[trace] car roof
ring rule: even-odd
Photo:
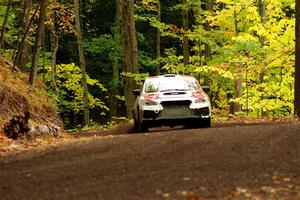
[[[156,79],[171,78],[176,78],[191,79],[195,79],[193,76],[183,75],[167,74],[164,75],[155,76],[151,76],[149,77],[145,80],[150,79]]]

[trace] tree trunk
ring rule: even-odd
[[[80,18],[79,8],[79,4],[78,0],[74,0],[75,17],[76,23],[77,36],[78,44],[79,57],[80,61],[80,65],[82,73],[83,94],[84,104],[84,124],[87,126],[89,123],[89,108],[88,93],[88,89],[86,79],[86,65],[84,53],[83,42],[81,27]]]
[[[189,27],[189,13],[188,4],[187,0],[182,0],[182,4],[183,8],[182,7],[183,24],[183,29],[184,31],[188,31]],[[184,32],[183,40],[183,61],[185,66],[187,66],[189,63],[189,42],[188,38]]]
[[[234,21],[235,33],[237,37],[239,33],[238,26],[237,13],[235,10],[234,13]]]
[[[235,98],[241,98],[242,96],[242,90],[243,76],[241,66],[240,67],[239,72],[239,76],[237,80],[235,82]],[[235,106],[235,112],[241,112],[242,110],[242,105],[239,103],[235,103],[234,108]]]
[[[296,42],[295,55],[296,53],[295,70],[295,87],[294,94],[295,98],[294,105],[294,112],[295,116],[300,117],[300,1],[298,0],[296,0],[296,31],[295,29]]]
[[[265,0],[259,0],[258,4],[259,8],[259,12],[261,20],[261,22],[264,26],[266,23],[266,9]],[[260,74],[260,82],[262,85],[265,81],[264,78],[267,72],[266,68],[263,68]],[[264,48],[266,39],[266,36],[261,35],[259,39],[260,39],[260,44],[261,48]],[[265,109],[265,111],[262,107],[262,117],[268,117],[268,111],[266,107]],[[261,88],[261,91],[264,93],[266,93],[264,88]],[[264,94],[262,97],[262,101],[265,97],[265,96]],[[265,57],[265,55],[262,56]]]
[[[118,116],[118,99],[115,97],[118,95],[119,83],[119,66],[120,62],[119,58],[115,58],[113,68],[113,82],[111,88],[111,94],[110,105],[111,117],[115,117]]]
[[[82,0],[82,15],[81,19],[82,23],[81,22],[82,28],[82,32],[83,38],[84,38],[86,31],[86,26],[87,22],[86,21],[87,17],[86,14],[87,16],[86,7],[86,0]]]
[[[21,1],[20,7],[23,7],[22,11],[19,15],[19,27],[22,27],[21,28],[18,34],[17,44],[18,48],[17,49],[13,54],[12,59],[14,59],[14,64],[13,69],[20,68],[20,69],[24,68],[29,58],[31,45],[30,44],[27,40],[27,35],[29,31],[31,25],[37,12],[39,9],[39,3],[35,10],[35,11],[31,17],[30,17],[32,5],[32,1],[30,0],[25,0]]]
[[[202,9],[201,6],[201,0],[198,0],[196,3],[196,9],[194,11],[194,15],[195,21],[196,26],[201,26],[203,22],[201,16]],[[197,54],[199,61],[199,66],[202,67],[203,65],[203,61],[202,57],[203,55],[201,47],[202,46],[202,42],[200,38],[199,38],[195,41],[197,41],[197,45],[198,49]]]
[[[241,98],[242,96],[242,90],[243,76],[242,71],[243,73],[242,67],[240,64],[238,71],[238,78],[235,79],[234,84],[235,82],[235,87],[234,100],[238,98]],[[242,106],[241,104],[236,102],[232,102],[230,105],[230,114],[234,115],[237,112],[241,112],[242,110]]]
[[[160,64],[161,50],[161,33],[158,27],[157,31],[156,40],[157,38],[156,43],[156,49],[157,53],[156,57],[157,61],[156,71],[156,75],[160,75],[160,66],[161,62]],[[159,22],[161,22],[161,5],[160,0],[158,0],[157,5],[158,13],[157,17]]]
[[[53,92],[58,93],[58,90],[56,82],[56,73],[57,55],[58,47],[59,43],[59,39],[56,33],[56,31],[55,24],[50,24],[49,27],[50,35],[51,53],[51,83]],[[53,16],[55,22],[55,17],[53,14]]]
[[[212,58],[211,51],[211,46],[210,48],[209,44],[205,44],[205,54],[206,62],[207,60]],[[206,11],[212,13],[213,11],[214,0],[207,0],[206,5]],[[207,21],[205,24],[205,29],[206,31],[210,31],[211,29],[210,24],[211,23]]]
[[[4,20],[2,26],[0,36],[0,51],[2,48],[2,44],[3,40],[6,27],[7,26],[8,18],[10,14],[11,0],[8,0],[7,5],[7,7]]]
[[[259,0],[258,4],[259,6],[259,12],[261,20],[261,22],[264,26],[266,23],[266,9],[265,0]],[[266,36],[260,36],[260,41],[261,47],[264,47],[265,46]]]
[[[243,74],[242,66],[240,63],[238,66],[238,70],[237,79],[236,77],[234,81],[235,87],[235,91],[233,99],[235,100],[236,99],[242,97],[242,92]],[[236,113],[234,112],[238,112],[242,111],[242,105],[239,103],[235,102],[231,102],[230,105],[230,114],[234,115]],[[237,14],[238,13],[234,12],[234,23],[236,36],[238,36],[239,32],[238,27]]]
[[[123,0],[123,15],[122,20],[123,18],[122,29],[123,42],[124,52],[124,56],[123,71],[135,74],[139,72],[138,63],[138,54],[137,56],[138,51],[136,35],[135,23],[134,14],[134,1],[132,0]],[[136,88],[136,83],[134,79],[126,76],[124,79],[124,89],[127,107],[127,116],[128,118],[132,118],[132,110],[134,102],[134,96],[132,92],[132,90]]]
[[[45,20],[46,12],[47,0],[41,0],[40,3],[40,14],[38,26],[35,43],[34,50],[33,58],[32,59],[32,63],[29,80],[30,85],[34,86],[37,76],[38,65],[39,63],[40,53],[42,46],[42,42],[45,35]]]
[[[116,42],[116,46],[114,49],[114,60],[112,77],[113,83],[112,81],[111,92],[111,96],[110,105],[111,117],[119,115],[118,114],[118,99],[115,97],[118,95],[119,85],[119,69],[121,58],[121,54],[120,49],[122,44],[121,39],[121,33],[122,13],[122,5],[120,1],[121,0],[116,0],[116,7],[115,22],[114,39]]]

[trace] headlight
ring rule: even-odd
[[[150,106],[157,105],[158,105],[158,103],[154,101],[150,100],[144,100],[144,105]]]

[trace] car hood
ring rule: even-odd
[[[191,100],[198,99],[192,96],[194,91],[179,91],[174,90],[174,91],[159,92],[155,93],[151,93],[150,95],[154,95],[159,97],[151,100],[159,103],[165,101],[175,101],[188,100],[193,101]]]

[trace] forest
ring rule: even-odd
[[[210,87],[209,95],[212,105],[212,116],[216,119],[232,117],[258,117],[271,118],[300,116],[300,1],[291,0],[134,0],[0,0],[0,56],[9,62],[13,73],[25,73],[30,87],[34,88],[37,83],[44,82],[49,96],[53,99],[67,128],[96,123],[102,124],[115,120],[130,119],[134,98],[132,90],[138,88],[146,77],[163,74],[178,74],[191,75],[198,79],[201,85]]]

